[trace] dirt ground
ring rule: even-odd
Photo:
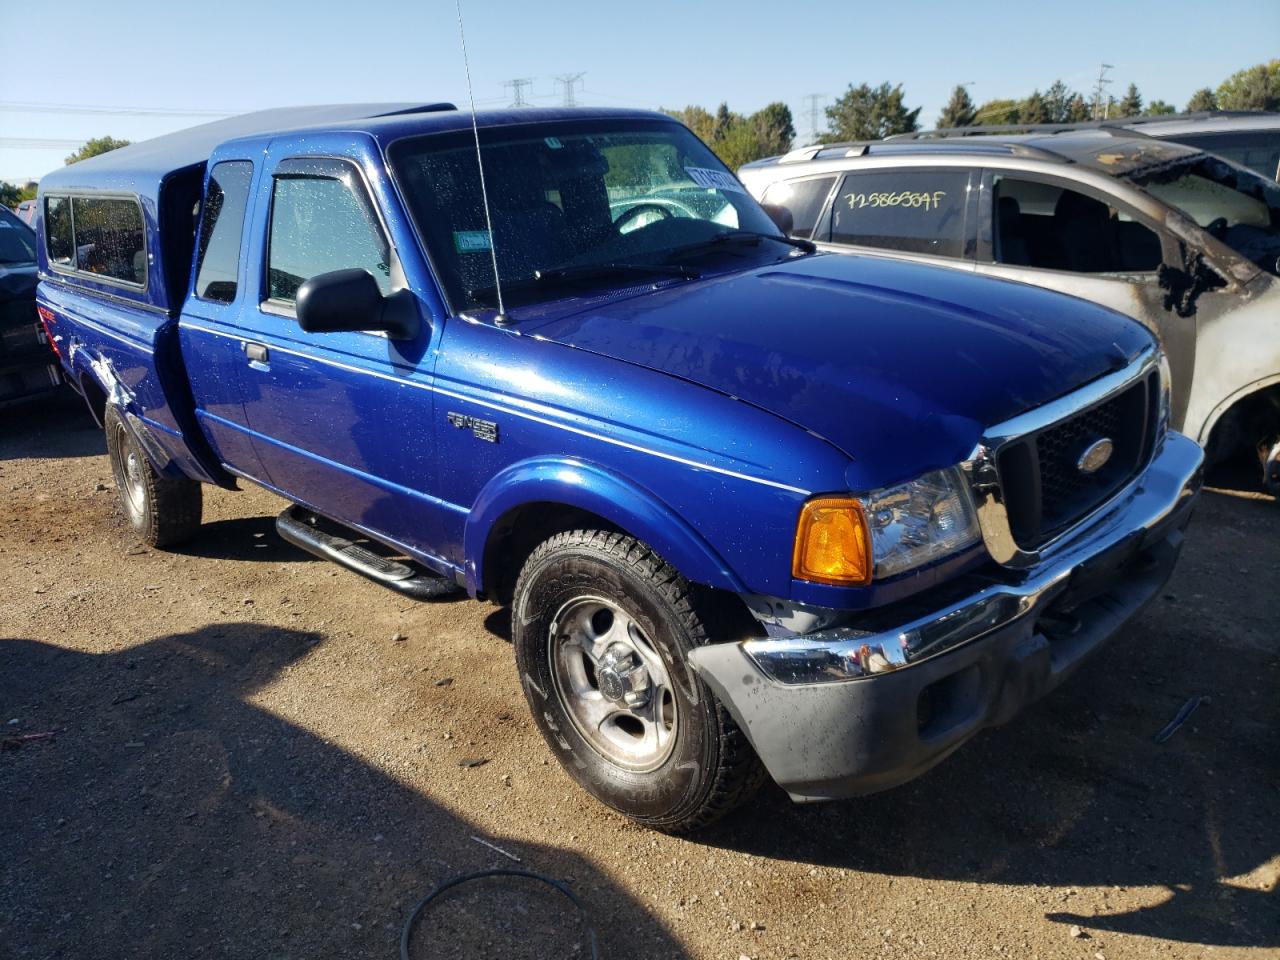
[[[272,531],[281,502],[261,491],[208,492],[203,537],[176,553],[142,549],[120,520],[102,438],[76,404],[63,401],[0,414],[0,736],[9,748],[0,752],[0,957],[393,958],[407,911],[442,880],[485,867],[527,868],[565,881],[582,900],[604,958],[1080,957],[1280,957],[1280,590],[1280,510],[1271,502],[1211,492],[1202,499],[1181,564],[1163,598],[1060,690],[1001,729],[985,733],[919,782],[863,801],[798,808],[772,787],[749,809],[694,839],[671,839],[631,825],[585,797],[555,765],[528,717],[513,665],[504,612],[469,600],[418,605],[286,546]],[[413,957],[590,957],[572,905],[535,881],[506,878],[464,887],[427,910],[411,937]],[[1195,695],[1210,698],[1167,743],[1153,737]],[[477,836],[520,858],[514,861],[472,839]]]

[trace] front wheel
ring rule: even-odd
[[[157,472],[117,410],[108,404],[104,420],[108,454],[123,510],[130,525],[143,541],[151,546],[160,548],[181,543],[194,535],[201,522],[202,504],[202,489],[199,483],[185,477],[168,477]]]
[[[689,583],[645,545],[619,532],[576,530],[558,534],[535,549],[519,574],[513,602],[513,641],[522,683],[537,725],[567,772],[594,797],[637,822],[670,832],[688,832],[713,821],[748,798],[764,779],[763,769],[739,728],[688,664],[687,652],[708,641],[704,612]]]

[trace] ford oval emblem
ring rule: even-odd
[[[1114,445],[1112,439],[1104,437],[1090,444],[1083,452],[1077,461],[1076,465],[1081,474],[1090,475],[1095,473],[1108,463],[1114,451]]]

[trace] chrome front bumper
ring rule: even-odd
[[[833,628],[807,635],[706,646],[690,654],[695,667],[746,732],[771,775],[799,801],[872,793],[918,776],[983,727],[1003,720],[1059,683],[1085,655],[1103,643],[1159,591],[1171,573],[1201,480],[1203,452],[1193,441],[1172,432],[1146,470],[1126,492],[1046,558],[1007,580],[976,582],[966,594],[927,611],[900,614],[898,621]]]

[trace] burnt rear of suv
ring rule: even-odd
[[[1152,370],[1144,377],[1097,402],[1043,428],[1006,443],[998,452],[997,463],[1010,529],[1017,544],[1027,551],[1041,546],[1094,511],[1134,478],[1150,459],[1155,432],[1159,390],[1158,371]],[[1080,460],[1103,440],[1111,443],[1111,454],[1092,472]]]

